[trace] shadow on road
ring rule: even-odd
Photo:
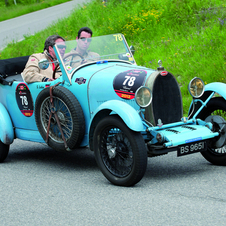
[[[89,148],[80,148],[71,152],[59,152],[52,149],[47,146],[48,145],[38,143],[26,142],[28,144],[26,145],[23,144],[22,148],[18,147],[18,145],[11,146],[7,159],[5,160],[5,164],[26,164],[24,163],[33,164],[38,164],[42,163],[52,166],[61,168],[65,168],[79,170],[93,170],[98,169],[95,159],[94,154]]]
[[[58,152],[50,148],[44,144],[23,141],[23,145],[14,144],[11,148],[8,156],[4,164],[10,164],[13,168],[13,165],[18,165],[18,167],[24,167],[25,164],[27,168],[37,168],[41,169],[44,168],[48,171],[67,172],[74,171],[83,173],[87,171],[91,173],[94,171],[99,174],[99,170],[95,160],[94,153],[88,148],[81,148],[71,152]],[[146,172],[143,179],[148,183],[152,181],[158,182],[168,180],[182,180],[186,178],[191,180],[197,177],[204,177],[214,171],[219,171],[223,167],[210,164],[199,154],[196,154],[185,157],[181,157],[177,158],[173,153],[167,155],[155,158],[149,158]]]

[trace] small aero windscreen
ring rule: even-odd
[[[110,35],[88,38],[82,38],[75,40],[69,41],[65,41],[65,45],[58,45],[56,46],[63,59],[63,62],[67,71],[69,74],[76,68],[86,63],[92,63],[96,62],[97,63],[105,61],[105,62],[114,60],[118,61],[122,60],[132,62],[130,63],[135,63],[132,53],[129,49],[125,39],[122,34],[114,34]]]

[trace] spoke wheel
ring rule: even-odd
[[[59,119],[63,133],[66,140],[67,141],[69,140],[72,134],[73,125],[72,116],[70,111],[67,106],[62,100],[57,97],[54,97],[53,100],[54,105],[57,110],[57,115]],[[51,106],[50,97],[48,97],[42,102],[40,110],[41,114],[41,123],[46,133],[47,129],[51,111]],[[54,113],[51,118],[50,128],[49,133],[50,138],[56,142],[62,143],[63,142],[60,130],[59,128]]]
[[[221,116],[226,122],[226,101],[221,97],[215,97],[217,98],[213,98],[208,102],[207,107],[206,109],[205,107],[199,115],[200,118],[204,120],[207,119],[208,116],[213,115],[211,116],[216,115]],[[205,159],[213,164],[218,165],[226,165],[226,145],[220,148],[212,148],[211,145],[211,141],[209,146],[208,144],[208,148],[207,151],[201,153]]]
[[[139,182],[142,178],[146,170],[147,162],[147,152],[143,138],[141,134],[137,132],[130,130],[118,116],[108,116],[101,121],[97,126],[94,132],[94,145],[95,157],[98,165],[102,172],[108,180],[112,183],[116,185],[127,186],[131,186]]]
[[[62,131],[66,140],[67,146],[71,149],[78,148],[84,137],[85,131],[85,121],[83,112],[81,107],[78,101],[74,95],[70,91],[63,87],[59,86],[53,89],[53,97],[54,109],[59,119]],[[46,137],[48,125],[52,107],[50,100],[50,89],[46,88],[38,95],[35,106],[35,113],[36,123],[39,131],[44,140],[46,140]],[[54,149],[61,151],[65,151],[65,147],[61,132],[54,114],[53,113],[50,122],[50,126],[48,140],[48,145]]]

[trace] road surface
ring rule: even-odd
[[[24,35],[28,36],[33,34],[44,29],[52,23],[67,16],[74,8],[83,5],[83,4],[92,1],[90,0],[75,0],[68,2],[48,8],[38,11],[24,15],[19,17],[4,21],[0,22],[0,50],[6,47],[8,43],[23,40],[24,36]]]
[[[93,153],[87,148],[68,153],[55,152],[44,144],[15,140],[10,149],[8,157],[4,163],[0,165],[0,210],[1,226],[13,226],[17,225],[30,226],[42,225],[51,226],[103,226],[148,226],[193,226],[224,226],[226,221],[226,184],[225,167],[211,165],[198,153],[177,158],[175,153],[149,159],[146,174],[140,182],[133,187],[120,187],[110,184],[97,167]]]

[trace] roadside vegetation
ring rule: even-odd
[[[212,82],[226,82],[226,5],[225,0],[123,0],[109,0],[105,3],[99,0],[96,0],[76,10],[67,18],[59,21],[43,31],[29,37],[25,37],[25,40],[18,43],[10,43],[0,54],[0,59],[29,55],[43,50],[44,41],[48,36],[56,33],[64,37],[68,40],[75,39],[79,28],[83,26],[89,26],[93,31],[95,36],[117,33],[123,33],[128,41],[129,45],[134,45],[136,50],[135,57],[137,64],[156,69],[158,66],[157,61],[161,58],[164,68],[175,75],[181,87],[185,114],[187,113],[191,98],[187,90],[187,86],[190,80],[195,76],[203,79],[206,84]]]
[[[29,13],[39,10],[66,2],[70,1],[72,0],[0,0],[0,22],[6,20],[13,18]]]

